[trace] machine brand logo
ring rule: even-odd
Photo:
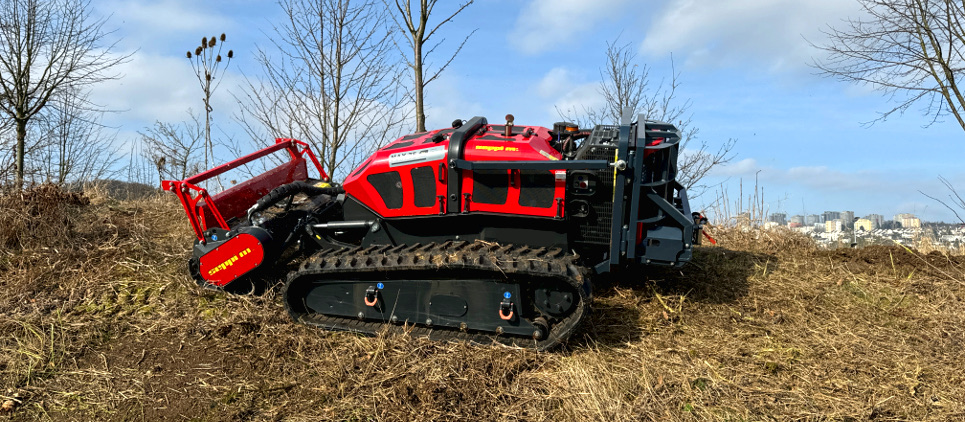
[[[479,145],[474,148],[480,150],[484,150],[492,152],[503,151],[514,152],[519,151],[519,148],[515,147],[496,146],[488,145]]]
[[[236,261],[252,252],[250,248],[245,249],[234,256],[228,259],[217,266],[208,271],[208,275],[211,276],[233,265]]]
[[[445,157],[447,150],[446,146],[439,146],[433,147],[409,151],[395,153],[390,155],[388,159],[390,167],[400,166],[439,160]]]

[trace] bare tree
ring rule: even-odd
[[[190,120],[178,124],[164,123],[159,121],[152,127],[141,133],[141,152],[156,168],[159,182],[165,179],[181,180],[202,171],[204,166],[205,140],[205,132],[199,116],[189,109]]]
[[[43,112],[39,113],[27,127],[26,138],[32,141],[24,145],[23,183],[34,183],[48,180],[44,175],[42,162],[44,158],[42,154],[48,147],[50,136],[44,132],[44,123],[52,112],[52,107],[48,106]],[[15,184],[17,180],[17,147],[16,126],[12,120],[4,120],[0,133],[0,147],[4,153],[0,157],[0,186],[6,187],[21,186]]]
[[[8,185],[14,182],[11,178],[16,176],[16,138],[15,134],[11,129],[13,126],[11,120],[5,119],[0,119],[0,176],[0,186]]]
[[[119,161],[118,149],[115,144],[116,135],[100,123],[103,111],[91,109],[87,93],[71,89],[60,92],[56,99],[39,118],[40,147],[36,154],[36,164],[39,168],[40,176],[46,181],[61,184],[72,182],[87,182],[106,177],[112,174],[114,165]]]
[[[901,114],[914,104],[923,103],[922,113],[936,120],[948,114],[952,114],[965,130],[965,97],[957,84],[965,69],[965,31],[961,25],[965,15],[965,2],[957,0],[858,0],[866,17],[847,20],[844,29],[830,27],[825,33],[829,39],[825,45],[816,46],[827,53],[827,58],[813,64],[824,75],[857,84],[869,85],[887,94],[896,105],[881,114],[878,120],[885,119],[897,112]]]
[[[671,79],[666,85],[663,81],[654,87],[649,78],[650,67],[636,64],[636,55],[630,43],[620,45],[616,41],[607,43],[607,65],[600,70],[601,80],[599,90],[606,103],[598,108],[583,107],[579,109],[557,110],[561,117],[587,127],[591,125],[607,123],[619,124],[624,109],[629,108],[649,119],[670,122],[681,131],[680,155],[678,163],[679,174],[678,180],[689,192],[692,197],[697,197],[709,187],[701,181],[713,168],[730,162],[734,157],[732,150],[736,143],[735,139],[728,139],[713,150],[707,142],[698,138],[699,129],[693,125],[690,112],[691,102],[679,100],[680,74],[673,68]]]
[[[125,61],[130,56],[119,56],[112,53],[114,44],[102,45],[109,33],[102,28],[107,19],[96,19],[91,16],[89,0],[6,0],[0,7],[0,109],[12,120],[16,128],[15,183],[18,188],[23,185],[25,148],[29,121],[44,109],[55,95],[69,87],[80,89],[91,84],[118,77],[107,73],[112,67]]]
[[[406,40],[412,50],[411,56],[403,52],[408,65],[412,70],[414,79],[413,94],[415,100],[416,126],[416,132],[425,132],[424,91],[425,87],[440,75],[456,57],[475,30],[470,33],[443,65],[434,70],[429,70],[432,66],[426,62],[429,55],[445,41],[444,38],[426,50],[426,44],[439,29],[472,4],[474,0],[469,0],[461,4],[450,14],[433,27],[428,28],[428,20],[439,0],[421,0],[415,12],[410,0],[394,0],[395,8],[399,15],[392,15],[393,22],[406,34]]]
[[[286,20],[283,24],[275,26],[270,49],[259,49],[256,55],[265,76],[258,82],[249,79],[244,93],[238,97],[243,109],[238,118],[253,138],[260,139],[264,131],[273,136],[297,138],[310,143],[319,154],[326,171],[332,177],[357,165],[372,148],[380,146],[398,134],[402,120],[406,118],[399,89],[402,72],[400,63],[392,60],[390,52],[394,44],[393,33],[386,27],[387,11],[373,0],[283,0],[278,3],[284,9]]]
[[[220,40],[214,36],[210,38],[203,37],[200,45],[194,50],[194,54],[189,50],[185,56],[191,61],[201,89],[204,95],[202,99],[205,107],[205,121],[204,166],[208,168],[214,157],[214,147],[211,137],[211,113],[213,109],[211,105],[211,97],[220,85],[221,78],[234,55],[233,50],[228,49],[225,60],[221,55],[226,39],[226,33],[221,33]]]

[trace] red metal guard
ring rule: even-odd
[[[179,181],[173,180],[162,181],[162,189],[173,192],[181,202],[199,241],[204,242],[203,232],[212,227],[219,227],[228,231],[227,221],[244,216],[247,209],[259,199],[276,187],[299,180],[304,180],[308,178],[306,157],[311,160],[319,173],[321,180],[328,182],[329,178],[306,142],[285,138],[278,138],[274,145]],[[253,178],[237,184],[213,196],[197,184],[225,173],[240,166],[269,155],[287,148],[291,160]]]

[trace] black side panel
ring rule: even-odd
[[[505,170],[478,170],[472,172],[473,183],[472,202],[486,204],[505,204],[507,200],[509,184],[509,172]]]
[[[346,196],[343,206],[345,221],[378,221],[378,229],[365,231],[362,246],[379,245],[394,245],[461,240],[465,241],[482,240],[504,244],[513,244],[537,247],[556,247],[569,250],[567,239],[568,224],[566,220],[543,217],[531,217],[515,215],[480,213],[437,215],[431,216],[383,219],[352,197]]]
[[[403,193],[401,185],[401,179],[400,174],[396,171],[374,174],[367,177],[367,181],[373,186],[382,198],[387,208],[392,209],[398,209],[402,207],[403,203]]]
[[[555,174],[549,171],[531,170],[520,170],[520,190],[519,205],[524,206],[533,207],[548,208],[554,206],[555,178]]]
[[[430,207],[436,205],[436,193],[435,174],[431,166],[422,166],[411,169],[410,173],[412,178],[414,193],[414,205],[417,207]]]

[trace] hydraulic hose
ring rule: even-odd
[[[303,181],[297,181],[277,187],[259,200],[246,212],[250,223],[253,215],[266,209],[283,199],[300,193],[304,193],[311,196],[318,195],[337,195],[345,192],[341,186],[333,187],[318,187]]]

